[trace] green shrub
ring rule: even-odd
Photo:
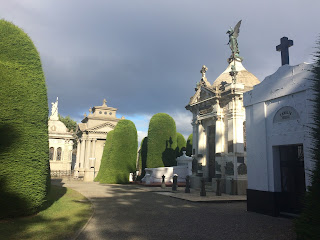
[[[177,142],[176,153],[176,157],[182,156],[183,152],[182,154],[183,149],[185,152],[186,148],[186,141],[183,135],[182,134],[177,132]]]
[[[137,137],[137,131],[135,126],[133,122],[129,120],[120,120],[113,131],[113,135],[111,141],[111,151],[108,153],[107,145],[106,144],[102,159],[103,165],[103,169],[100,168],[99,175],[102,174],[99,178],[100,183],[129,183],[129,172],[135,172],[136,164],[138,142]]]
[[[4,20],[0,20],[0,104],[0,172],[0,218],[13,216],[34,214],[44,202],[50,186],[49,150],[48,137],[48,111],[47,92],[44,75],[39,55],[31,39],[22,30],[11,23]]]
[[[100,168],[98,174],[95,179],[94,181],[95,181],[99,182],[101,178],[104,174],[104,173],[109,166],[108,167],[108,163],[110,156],[110,154],[112,150],[112,142],[114,131],[114,129],[107,134],[107,136],[104,148],[103,155],[101,161]]]
[[[190,134],[187,140],[186,147],[186,154],[187,156],[191,156],[192,155],[192,151],[193,145],[192,147],[193,141],[193,134]]]
[[[144,177],[145,173],[145,171],[147,160],[147,149],[148,141],[148,137],[146,137],[142,140],[141,144],[140,157],[141,165],[140,165],[141,167],[141,171],[140,176],[143,177]]]
[[[148,135],[147,158],[147,168],[153,168],[167,166],[172,166],[176,165],[175,154],[175,149],[177,145],[176,127],[175,122],[172,117],[167,114],[163,113],[159,113],[154,115],[151,119],[149,124]]]
[[[311,184],[308,188],[305,199],[304,204],[304,208],[299,218],[295,222],[295,230],[297,234],[297,239],[302,240],[315,240],[319,239],[320,233],[320,136],[320,70],[320,40],[316,43],[318,44],[317,51],[314,56],[315,58],[315,62],[312,71],[314,75],[313,79],[313,89],[315,93],[315,97],[314,101],[315,107],[313,118],[314,124],[311,129],[311,135],[313,144],[313,148],[311,150],[311,155],[314,162],[314,168],[310,171],[311,175],[310,179]]]

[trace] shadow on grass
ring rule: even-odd
[[[71,239],[77,231],[86,223],[90,216],[92,211],[90,202],[81,195],[73,190],[58,186],[51,185],[51,190],[48,196],[48,200],[41,211],[38,214],[31,216],[7,219],[0,221],[0,233],[1,239]]]

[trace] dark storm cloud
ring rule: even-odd
[[[175,113],[187,111],[183,108],[194,93],[195,83],[201,79],[200,68],[204,64],[209,68],[207,76],[211,84],[227,66],[226,60],[230,54],[226,32],[230,26],[234,26],[239,20],[243,19],[239,39],[240,55],[244,57],[244,66],[261,80],[266,76],[276,71],[280,64],[280,54],[274,49],[284,35],[294,40],[294,46],[290,48],[290,56],[291,64],[297,64],[304,61],[310,61],[313,46],[318,34],[317,29],[320,17],[316,12],[320,5],[316,0],[307,4],[300,1],[230,1],[226,4],[213,1],[73,1],[4,1],[0,10],[1,16],[24,29],[31,37],[35,43],[41,56],[47,81],[49,102],[53,101],[59,96],[59,110],[64,115],[70,115],[77,119],[92,106],[101,104],[104,97],[108,100],[108,105],[118,108],[121,115],[131,115],[135,114],[150,115],[159,112]]]

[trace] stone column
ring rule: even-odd
[[[80,159],[80,154],[81,148],[80,141],[78,138],[77,143],[77,152],[76,159],[75,170],[78,170],[79,169]]]
[[[81,147],[80,162],[80,171],[83,175],[84,166],[85,158],[85,147],[86,141],[85,139],[81,139]]]
[[[95,158],[95,154],[96,146],[95,147],[97,139],[92,139],[92,143],[93,141],[92,146],[92,155],[91,153],[92,158]]]
[[[91,146],[92,140],[90,139],[87,140],[87,145],[86,150],[87,148],[86,154],[85,165],[85,169],[90,169],[90,164],[91,150]]]

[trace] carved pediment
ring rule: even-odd
[[[87,131],[94,132],[109,132],[111,127],[111,129],[114,129],[115,127],[115,125],[109,122],[108,122],[101,124],[87,129]]]

